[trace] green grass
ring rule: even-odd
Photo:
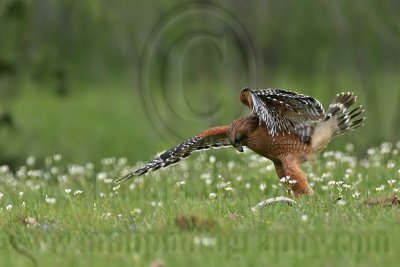
[[[251,207],[269,197],[285,195],[287,191],[280,185],[270,162],[251,153],[231,153],[230,160],[221,150],[198,153],[177,165],[141,178],[117,185],[112,182],[114,178],[133,167],[123,159],[109,158],[95,164],[73,165],[58,156],[47,158],[44,165],[31,159],[14,174],[4,166],[0,168],[0,266],[107,266],[111,264],[121,266],[149,266],[158,260],[169,266],[380,266],[397,266],[400,231],[398,226],[400,218],[398,206],[365,204],[371,199],[394,195],[400,188],[400,144],[387,144],[369,150],[365,159],[359,160],[352,156],[350,145],[347,152],[326,152],[321,154],[317,161],[303,165],[316,194],[298,199],[296,205],[277,204],[263,208],[257,212],[251,211]]]

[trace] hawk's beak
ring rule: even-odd
[[[233,146],[240,152],[244,152],[242,145],[239,143],[238,143]]]
[[[243,148],[242,143],[238,138],[234,137],[233,138],[229,137],[229,140],[230,144],[240,152],[244,152]]]

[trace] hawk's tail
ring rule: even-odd
[[[118,183],[122,182],[130,178],[143,175],[143,174],[160,169],[179,162],[181,160],[188,157],[193,151],[199,150],[222,147],[223,146],[230,146],[229,140],[227,136],[227,132],[228,126],[222,126],[218,127],[215,127],[202,132],[194,137],[190,138],[166,151],[146,164],[142,167],[133,172],[127,174],[117,179],[115,182]]]
[[[349,131],[351,131],[363,125],[363,121],[366,119],[362,115],[363,111],[362,106],[358,106],[353,109],[349,111],[349,108],[356,102],[356,97],[353,93],[347,92],[345,93],[341,93],[336,95],[325,114],[325,118],[317,123],[312,138],[311,145],[315,151],[319,151],[324,148],[325,148],[332,138],[336,136],[341,135]]]
[[[363,125],[365,118],[361,115],[364,111],[361,105],[356,107],[349,111],[349,109],[355,102],[357,97],[353,93],[348,92],[344,93],[337,94],[327,110],[325,117],[325,121],[333,119],[336,123],[336,127],[335,131],[333,135],[341,135],[349,131],[351,131]]]

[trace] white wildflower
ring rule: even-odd
[[[115,164],[116,160],[115,158],[106,158],[101,160],[102,165],[110,165]]]
[[[304,214],[302,215],[301,216],[301,220],[305,222],[308,220],[308,216]]]
[[[227,164],[228,169],[231,170],[235,167],[235,162],[233,161],[229,161]]]
[[[111,189],[114,191],[116,191],[120,188],[120,184],[117,185]]]
[[[31,167],[35,164],[36,160],[34,156],[29,156],[26,160],[26,164]]]
[[[50,157],[46,157],[45,159],[45,163],[46,167],[49,167],[47,168],[51,167],[52,163],[53,165],[53,159]]]
[[[206,180],[211,179],[211,174],[209,173],[204,173],[200,175],[200,178]]]
[[[67,192],[67,194],[71,193],[72,189],[68,188],[64,190],[66,194]]]
[[[209,162],[212,164],[216,162],[216,157],[214,156],[210,156],[209,158]]]
[[[346,205],[346,201],[343,199],[339,199],[337,202],[338,205],[342,206]]]
[[[360,192],[356,191],[352,193],[352,197],[354,198],[358,198],[360,194]]]
[[[202,244],[205,246],[213,246],[217,243],[216,242],[215,238],[210,238],[204,237],[202,240]]]
[[[391,179],[387,181],[390,186],[394,184],[396,181],[397,180]]]
[[[85,173],[85,168],[82,166],[74,164],[68,166],[68,173],[71,175],[77,176],[80,175],[84,175]]]
[[[13,206],[10,204],[9,204],[4,208],[6,208],[6,212],[7,211],[11,210]]]
[[[326,167],[329,168],[335,168],[336,166],[336,162],[334,161],[329,161],[326,163]]]
[[[3,198],[4,194],[5,193],[0,192],[0,200]]]
[[[341,186],[346,189],[347,189],[351,188],[351,185],[345,183]]]
[[[139,208],[134,208],[131,212],[131,214],[141,214],[142,212],[143,211]]]
[[[87,170],[92,171],[94,168],[94,164],[90,162],[86,163],[86,166],[85,166]]]
[[[50,170],[51,174],[55,175],[58,174],[59,170],[57,167],[52,167]]]
[[[219,183],[218,182],[217,187],[218,189],[222,189],[230,186],[231,183],[229,182],[223,182],[223,181]]]
[[[52,205],[56,203],[56,198],[50,197],[49,198],[47,194],[45,197],[45,201],[49,204]]]
[[[325,185],[322,185],[321,188],[321,190],[325,191],[329,189],[329,187]]]
[[[196,238],[195,236],[193,240],[194,244],[199,245],[201,244],[201,238],[196,236]]]
[[[385,187],[385,185],[382,185],[376,188],[374,189],[377,191],[383,191]]]
[[[346,151],[351,152],[355,151],[354,150],[354,145],[351,143],[347,143],[345,147]]]
[[[347,168],[346,171],[347,174],[353,174],[354,170],[350,168]]]
[[[38,184],[34,185],[31,187],[31,189],[36,191],[40,189],[42,187]]]
[[[264,191],[266,188],[267,187],[265,183],[261,183],[259,186],[259,189],[262,191]]]
[[[64,183],[68,182],[69,179],[67,175],[58,175],[57,178],[59,181]]]
[[[387,167],[387,168],[391,169],[395,167],[395,162],[391,160],[391,161],[388,162]]]
[[[81,190],[75,190],[73,194],[74,195],[82,194],[84,192]]]
[[[380,152],[381,156],[382,154],[386,154],[390,152],[392,148],[392,144],[388,142],[384,142],[386,143],[382,143],[380,147]]]
[[[193,241],[195,245],[202,245],[207,247],[212,246],[214,246],[216,244],[216,240],[215,238],[205,237],[196,237],[198,236],[194,237]]]
[[[56,162],[58,162],[62,160],[62,155],[60,154],[57,154],[53,155],[53,160]]]
[[[24,192],[20,191],[18,194],[19,198],[22,198],[24,194]]]
[[[46,180],[50,180],[52,176],[49,172],[45,172],[47,173],[44,173],[43,178]]]
[[[177,187],[180,187],[185,185],[186,181],[182,180],[183,181],[178,181],[176,184]]]
[[[206,179],[205,181],[206,185],[210,185],[212,182],[212,180],[210,179]]]
[[[9,172],[10,168],[9,170],[9,166],[5,165],[1,165],[3,166],[0,166],[0,173],[6,174],[5,173]]]
[[[28,176],[33,177],[41,177],[43,175],[43,171],[41,170],[29,170],[27,173]]]
[[[250,189],[251,185],[251,183],[247,182],[245,185],[246,190],[247,189]]]
[[[212,191],[209,195],[209,199],[210,197],[212,199],[217,197],[217,194],[213,192]]]
[[[96,179],[101,180],[105,180],[107,177],[107,173],[105,172],[100,172],[96,174]]]
[[[377,151],[373,148],[369,148],[367,151],[367,154],[371,156],[373,156],[376,152]]]
[[[123,166],[127,164],[127,158],[123,157],[124,158],[119,158],[117,162],[117,163],[119,166]]]

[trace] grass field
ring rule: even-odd
[[[285,195],[286,191],[277,178],[270,162],[248,151],[240,154],[232,151],[230,160],[221,150],[198,153],[177,165],[119,185],[113,183],[114,178],[136,166],[124,159],[107,158],[98,163],[81,165],[67,164],[60,154],[46,158],[45,162],[38,162],[32,157],[14,173],[6,166],[0,167],[0,266],[108,266],[112,264],[116,266],[370,266],[397,266],[400,240],[398,199],[394,197],[400,189],[400,141],[396,144],[386,143],[366,151],[365,158],[359,159],[352,156],[354,147],[350,144],[345,147],[344,152],[322,152],[317,161],[305,164],[305,168],[316,195],[296,199],[297,204],[291,206],[279,203],[261,209],[257,212],[251,211],[251,207],[269,197]]]

